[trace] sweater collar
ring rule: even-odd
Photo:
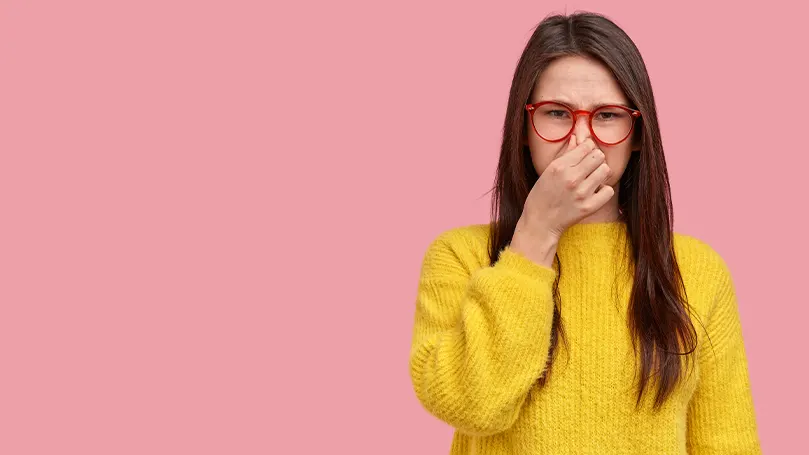
[[[596,270],[606,268],[613,268],[621,257],[629,253],[629,240],[627,236],[627,225],[622,221],[611,221],[605,222],[577,223],[567,228],[563,233],[558,243],[557,252],[564,268],[570,269],[571,267]]]

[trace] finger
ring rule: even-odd
[[[558,159],[568,166],[574,166],[581,162],[596,146],[595,142],[590,138],[588,138],[571,150],[561,155]]]
[[[582,190],[588,195],[601,190],[605,181],[610,177],[611,170],[607,164],[603,162],[587,176],[581,184]]]
[[[605,162],[605,154],[599,149],[594,149],[588,153],[580,162],[573,166],[573,171],[578,181],[583,181],[594,171]]]
[[[574,149],[578,145],[577,140],[575,135],[571,135],[565,147],[562,147],[556,154],[553,159],[554,160],[564,155]]]
[[[604,185],[604,186],[594,193],[592,197],[586,202],[590,209],[594,212],[601,208],[603,206],[614,196],[615,192],[614,188],[608,185]]]

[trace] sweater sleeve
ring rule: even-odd
[[[460,258],[469,256],[462,241],[444,234],[434,241],[428,249],[423,261],[417,294],[412,344],[409,363],[411,379],[418,399],[430,413],[461,431],[473,435],[492,435],[508,429],[515,422],[533,384],[543,373],[549,352],[553,310],[552,290],[557,271],[532,261],[506,247],[494,265],[480,268],[471,267]]]
[[[716,299],[705,329],[709,337],[700,348],[699,363],[700,372],[699,381],[688,410],[688,453],[697,455],[740,454],[761,454],[749,377],[747,360],[734,285],[726,264],[720,259],[720,269],[718,273]]]

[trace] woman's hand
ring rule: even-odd
[[[558,241],[565,229],[598,210],[614,195],[614,190],[610,185],[602,185],[612,172],[606,163],[604,153],[597,148],[595,143],[590,137],[577,146],[575,135],[572,135],[567,147],[549,164],[529,193],[511,243],[511,248],[523,254],[538,263],[550,267],[554,258]]]

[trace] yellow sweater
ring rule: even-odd
[[[445,231],[431,243],[424,257],[418,287],[409,373],[418,399],[430,413],[455,428],[450,455],[473,454],[761,454],[748,375],[746,356],[733,282],[725,261],[707,244],[691,236],[675,233],[675,248],[690,305],[698,317],[693,319],[699,343],[695,374],[684,371],[686,382],[678,387],[657,414],[651,410],[656,384],[647,387],[642,408],[636,411],[635,360],[626,320],[631,278],[621,264],[626,226],[619,222],[575,224],[563,233],[557,249],[563,267],[560,280],[561,314],[570,349],[561,342],[545,387],[539,387],[536,381],[543,373],[549,349],[553,308],[552,291],[557,269],[540,265],[506,247],[494,267],[488,263],[488,225],[465,226]]]

